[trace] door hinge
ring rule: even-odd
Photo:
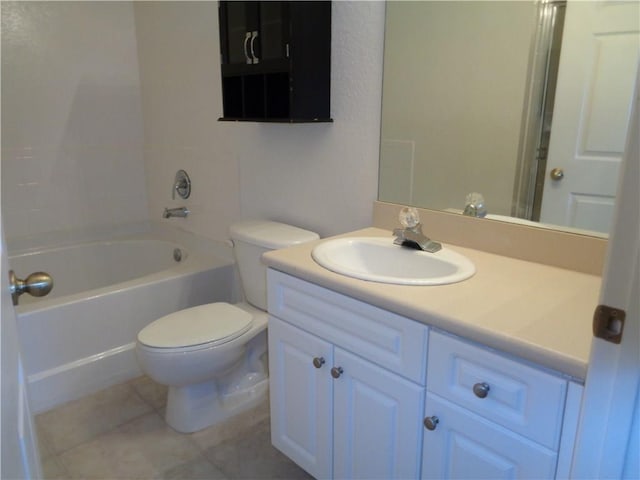
[[[623,310],[603,305],[598,305],[595,310],[593,320],[593,332],[594,336],[619,345],[621,343],[625,320],[626,312]]]

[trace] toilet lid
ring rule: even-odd
[[[141,330],[138,335],[139,342],[150,347],[163,348],[174,348],[195,346],[208,343],[215,344],[226,343],[243,334],[251,328],[252,320],[252,314],[228,303],[220,302],[185,309],[168,315],[156,320]]]

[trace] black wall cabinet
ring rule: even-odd
[[[223,117],[219,120],[238,121],[285,122],[331,122],[330,113],[331,14],[331,1],[219,1],[219,11],[223,108]]]

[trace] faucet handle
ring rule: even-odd
[[[472,192],[466,196],[465,201],[465,208],[463,212],[464,215],[481,218],[486,217],[487,211],[484,198],[482,194],[476,192]]]
[[[400,210],[399,216],[399,220],[401,224],[404,228],[414,228],[420,224],[420,219],[419,214],[416,208],[410,207],[405,207]]]
[[[189,176],[185,170],[178,170],[175,175],[173,187],[172,192],[172,199],[175,199],[176,193],[182,198],[186,199],[190,196],[191,190],[191,182]]]

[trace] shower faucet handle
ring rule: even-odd
[[[176,172],[172,192],[172,199],[175,199],[176,193],[183,199],[187,199],[190,195],[191,191],[191,182],[189,177],[186,171],[181,169]]]

